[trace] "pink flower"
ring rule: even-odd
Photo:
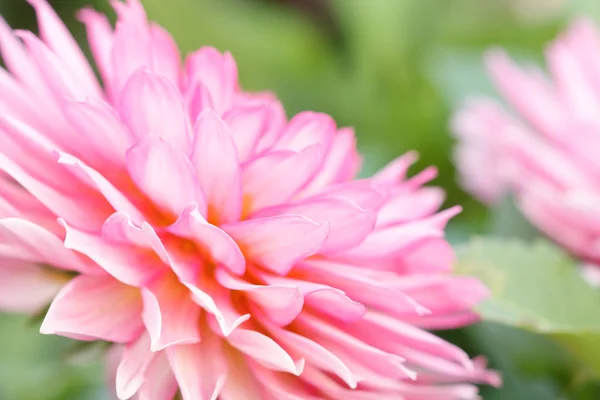
[[[458,112],[454,120],[454,129],[458,136],[457,164],[466,188],[486,203],[495,202],[504,193],[512,194],[526,217],[547,235],[584,260],[600,264],[600,229],[600,212],[597,206],[600,202],[600,110],[600,35],[590,21],[579,20],[547,49],[546,55],[550,77],[534,66],[518,67],[503,51],[496,50],[487,54],[487,64],[494,83],[511,108],[510,112],[493,100],[474,100]]]
[[[174,41],[160,26],[149,24],[139,1],[112,2],[119,18],[114,32],[104,17],[89,9],[80,12],[103,83],[102,87],[64,26],[45,0],[30,0],[38,15],[41,38],[0,25],[0,46],[9,73],[1,69],[0,163],[4,184],[0,187],[2,283],[1,306],[18,311],[38,310],[53,299],[40,331],[46,334],[58,334],[80,340],[103,340],[115,343],[109,357],[118,398],[171,400],[179,389],[184,400],[223,399],[457,399],[474,398],[478,389],[467,382],[500,383],[481,360],[472,361],[459,349],[424,330],[462,326],[478,319],[470,309],[488,293],[478,280],[450,275],[454,254],[444,238],[444,225],[459,209],[437,212],[444,197],[439,189],[421,187],[436,174],[431,168],[408,180],[405,173],[416,157],[405,154],[371,179],[354,179],[360,164],[352,129],[338,129],[330,116],[312,112],[299,113],[288,121],[279,102],[270,94],[249,94],[238,89],[236,64],[230,54],[205,47],[188,56],[182,67]]]

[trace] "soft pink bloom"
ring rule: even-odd
[[[477,319],[471,308],[488,293],[478,280],[450,275],[454,254],[444,237],[444,225],[459,209],[437,212],[444,198],[440,189],[421,187],[436,175],[431,168],[408,180],[406,173],[415,155],[405,154],[371,179],[353,179],[360,165],[353,130],[338,127],[328,115],[302,112],[288,121],[280,104],[272,95],[244,93],[238,87],[236,64],[231,55],[206,47],[188,56],[182,66],[175,42],[161,27],[148,22],[139,0],[112,3],[119,17],[114,31],[105,17],[89,9],[80,12],[104,86],[99,85],[89,65],[60,20],[44,0],[31,0],[39,20],[41,38],[0,24],[1,53],[10,73],[0,68],[0,169],[5,173],[0,191],[0,256],[0,307],[16,311],[35,311],[52,301],[40,331],[81,340],[103,340],[116,343],[109,355],[111,376],[118,398],[170,400],[179,389],[184,400],[297,399],[366,399],[447,400],[475,398],[478,388],[468,382],[499,384],[497,375],[486,370],[483,360],[470,360],[464,352],[425,330],[460,327]]]
[[[454,120],[454,129],[459,139],[457,150],[457,164],[466,188],[486,203],[493,203],[506,193],[511,193],[527,218],[550,237],[582,259],[596,264],[600,263],[600,157],[600,34],[589,20],[578,20],[565,33],[549,46],[546,53],[549,75],[531,65],[519,67],[502,51],[494,50],[486,57],[490,74],[497,88],[510,107],[510,112],[493,100],[473,100],[457,113]]]

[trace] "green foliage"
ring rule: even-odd
[[[483,238],[475,238],[459,249],[459,262],[457,268],[458,273],[478,277],[491,288],[492,296],[478,307],[484,321],[500,323],[539,334],[561,346],[577,366],[571,373],[571,384],[590,379],[600,379],[600,291],[590,286],[579,274],[576,263],[563,252],[548,242],[539,240],[529,244],[513,239]]]

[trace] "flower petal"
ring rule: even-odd
[[[329,230],[328,224],[320,224],[300,215],[283,215],[272,217],[254,219],[224,226],[222,227],[231,237],[235,239],[246,256],[258,264],[270,270],[282,275],[290,271],[298,261],[318,252],[321,246],[327,238]]]
[[[318,253],[325,254],[342,250],[358,245],[373,231],[377,215],[375,211],[362,209],[348,198],[330,197],[321,197],[265,209],[259,212],[254,216],[267,216],[287,214],[295,214],[302,215],[318,223],[328,223],[330,227],[328,236]]]
[[[336,131],[336,125],[334,120],[329,116],[325,114],[306,111],[294,116],[289,122],[284,132],[274,148],[278,150],[289,150],[299,152],[313,145],[319,145],[322,157],[327,155]]]
[[[102,161],[109,162],[111,167],[123,165],[123,161],[127,150],[133,145],[133,139],[126,127],[123,125],[118,116],[109,104],[102,101],[90,98],[83,100],[66,100],[63,109],[66,117],[76,130],[86,139],[85,142],[86,147],[80,152],[86,155],[92,156],[97,155],[102,157]]]
[[[235,241],[226,233],[218,227],[208,223],[198,211],[196,205],[192,204],[186,208],[177,221],[168,228],[169,232],[194,241],[199,246],[201,250],[207,253],[209,260],[217,264],[225,266],[233,273],[239,275],[244,273],[246,265],[244,256]],[[186,281],[192,281],[195,276],[196,272],[187,277]]]
[[[256,147],[261,137],[268,130],[268,125],[273,117],[269,107],[261,105],[255,105],[257,106],[235,107],[226,112],[223,116],[223,120],[230,129],[237,151],[240,162],[248,161],[253,154]]]
[[[95,62],[104,81],[105,89],[110,93],[112,92],[111,83],[112,72],[111,57],[111,53],[113,45],[113,31],[110,22],[106,16],[90,8],[81,9],[77,14],[77,18],[85,25],[88,42]]]
[[[230,290],[246,292],[247,297],[272,321],[281,326],[287,325],[293,321],[303,308],[304,300],[302,293],[295,287],[291,285],[280,284],[266,285],[257,285],[251,284],[239,278],[232,276],[222,269],[215,270],[215,278],[221,285]]]
[[[225,124],[211,109],[202,112],[195,125],[193,150],[191,160],[195,167],[198,180],[206,196],[209,209],[209,220],[215,224],[233,222],[237,221],[241,214],[242,199],[240,175],[240,171],[235,144],[232,139],[230,130]]]
[[[10,245],[18,249],[18,257],[24,260],[51,265],[57,268],[87,273],[94,272],[95,268],[87,264],[73,252],[69,250],[63,245],[63,241],[55,235],[42,227],[23,219],[17,218],[0,219],[0,237],[3,245]],[[13,256],[17,256],[16,252]]]
[[[58,155],[58,163],[64,165],[69,169],[83,181],[89,184],[96,187],[110,205],[116,210],[120,212],[124,212],[131,216],[136,222],[141,224],[144,220],[144,217],[134,204],[132,204],[128,198],[115,187],[104,176],[75,157],[69,154],[60,152]]]
[[[162,138],[152,136],[148,136],[127,152],[127,168],[130,175],[140,189],[162,209],[175,217],[180,215],[190,203],[197,203],[201,214],[205,214],[206,206],[204,195],[199,185],[192,165],[184,153],[174,145]]]
[[[119,104],[119,111],[124,121],[129,127],[133,135],[138,139],[142,139],[151,134],[157,135],[171,142],[185,152],[189,149],[191,129],[189,119],[185,109],[184,102],[177,87],[165,78],[148,70],[143,69],[135,72],[124,87]]]
[[[123,284],[111,277],[97,277],[81,275],[70,281],[61,291],[53,301],[40,329],[41,334],[56,334],[79,340],[103,340],[120,343],[126,343],[136,339],[143,332],[142,313],[142,303],[139,291]]]
[[[40,35],[44,41],[60,59],[64,60],[65,64],[69,66],[70,72],[76,77],[78,81],[87,86],[91,89],[93,94],[99,98],[103,97],[101,89],[91,67],[77,43],[69,32],[67,28],[46,0],[27,0],[34,7],[37,16]]]
[[[227,361],[223,353],[223,347],[222,340],[216,336],[209,334],[204,337],[200,343],[191,345],[175,346],[166,350],[171,366],[179,384],[183,400],[216,400],[220,393],[227,378],[228,372]]]
[[[193,87],[195,83],[199,83],[206,87],[212,100],[212,105],[219,114],[221,114],[230,107],[233,100],[233,96],[237,86],[237,68],[234,60],[230,53],[227,52],[222,54],[214,48],[210,47],[202,47],[187,58],[185,66],[189,86]]]
[[[269,153],[252,161],[245,165],[242,171],[242,179],[245,199],[248,203],[248,212],[256,211],[266,207],[283,203],[287,201],[307,184],[317,171],[320,161],[321,154],[318,144],[307,148],[299,153],[291,151],[279,151]]]
[[[4,312],[11,312],[23,314],[36,314],[42,311],[52,300],[69,280],[69,276],[58,273],[41,267],[30,262],[0,258],[0,309]],[[22,289],[27,287],[27,291]]]
[[[177,383],[170,366],[165,352],[160,352],[151,363],[146,370],[144,382],[138,392],[136,400],[156,400],[173,399],[179,389]]]
[[[155,353],[150,351],[150,338],[145,332],[136,340],[126,346],[121,357],[121,359],[116,371],[116,392],[119,399],[129,399],[137,392],[144,382],[145,378],[145,373],[155,357]]]
[[[243,323],[250,318],[250,314],[240,315],[234,308],[230,298],[230,292],[221,287],[217,286],[206,285],[201,288],[195,285],[189,284],[185,284],[191,292],[194,301],[208,312],[214,316],[218,326],[218,331],[226,338]]]
[[[355,389],[359,380],[345,364],[334,354],[326,348],[306,337],[278,327],[270,326],[269,329],[277,340],[296,354],[298,354],[305,358],[308,363],[313,366],[336,375],[346,383],[350,388]]]
[[[198,325],[201,309],[191,300],[189,291],[171,275],[167,275],[142,288],[142,295],[144,303],[143,320],[151,338],[151,351],[158,351],[174,345],[191,344],[200,342],[200,334]]]
[[[115,278],[128,285],[141,287],[164,271],[166,267],[153,251],[147,248],[138,247],[131,243],[121,243],[93,234],[82,231],[63,223],[66,233],[64,245],[67,249],[75,250],[87,256]]]
[[[297,376],[301,374],[304,367],[304,360],[301,359],[297,361],[293,360],[291,356],[272,339],[256,331],[243,329],[237,329],[227,339],[229,344],[254,360],[258,363],[270,369],[278,371],[287,372]]]

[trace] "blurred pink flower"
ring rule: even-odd
[[[453,126],[459,140],[456,160],[464,186],[485,203],[494,203],[505,193],[513,194],[520,208],[531,222],[553,239],[582,259],[596,264],[600,264],[600,178],[600,34],[589,20],[578,20],[560,37],[549,46],[546,53],[549,76],[534,66],[519,67],[502,51],[496,50],[487,54],[487,63],[492,78],[498,90],[510,106],[510,112],[493,100],[473,100],[455,115]]]
[[[352,129],[338,129],[330,116],[312,112],[300,113],[287,122],[282,106],[271,94],[247,94],[238,88],[236,64],[230,54],[206,47],[188,56],[183,67],[173,39],[158,25],[148,23],[140,1],[112,2],[119,17],[114,32],[104,16],[88,9],[80,13],[104,87],[100,86],[83,55],[60,20],[44,0],[31,0],[39,19],[40,37],[0,24],[0,47],[8,72],[0,68],[0,142],[0,168],[4,173],[0,194],[1,307],[15,311],[37,311],[52,301],[40,331],[46,334],[58,334],[80,340],[103,340],[115,343],[109,355],[111,375],[119,399],[172,399],[179,390],[184,400],[221,399],[468,399],[476,397],[477,387],[467,382],[499,384],[497,375],[453,345],[424,330],[464,326],[478,319],[470,309],[488,293],[478,280],[450,275],[454,254],[444,238],[444,225],[459,209],[437,212],[444,198],[440,189],[421,187],[436,175],[431,168],[408,180],[405,173],[416,157],[410,152],[370,179],[353,179],[360,165]]]

